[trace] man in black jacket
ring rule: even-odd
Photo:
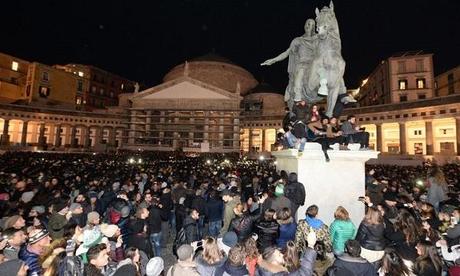
[[[285,188],[284,190],[285,192],[285,196],[291,201],[291,205],[292,217],[296,218],[297,211],[299,207],[304,205],[305,200],[306,196],[304,185],[302,183],[298,182],[297,174],[295,173],[290,173],[288,177],[288,184]]]
[[[162,232],[161,234],[162,217],[163,213],[159,205],[160,205],[157,199],[154,199],[152,205],[149,210],[149,215],[147,219],[147,223],[149,236],[150,241],[155,252],[155,256],[161,256],[161,240]]]
[[[326,275],[331,276],[345,275],[350,276],[359,276],[378,275],[377,271],[374,266],[365,259],[360,256],[361,252],[361,247],[358,241],[354,240],[348,240],[345,245],[345,249],[346,253],[337,257],[333,264],[327,271]]]
[[[195,241],[199,241],[200,240],[198,226],[198,220],[200,215],[198,211],[194,209],[191,209],[188,215],[185,219],[183,225],[183,226],[185,233],[186,239],[186,243],[190,244]]]

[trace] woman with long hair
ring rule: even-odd
[[[434,206],[435,210],[439,212],[439,203],[447,199],[448,188],[443,171],[439,167],[435,167],[427,181],[429,185],[427,196],[427,201]]]
[[[414,262],[417,257],[417,253],[415,249],[416,245],[423,235],[422,229],[420,225],[416,219],[405,209],[400,209],[395,222],[392,229],[388,232],[386,237],[389,239],[393,246],[403,259],[408,260]]]
[[[300,267],[300,260],[298,250],[293,241],[288,241],[286,244],[286,249],[284,253],[285,266],[289,272],[297,271]]]
[[[331,238],[333,248],[335,255],[341,255],[344,251],[345,246],[345,242],[350,239],[354,239],[356,232],[356,227],[350,219],[348,211],[342,206],[338,206],[334,214],[335,219],[330,226],[329,231]]]
[[[279,236],[277,240],[276,241],[277,246],[283,250],[286,246],[287,242],[295,240],[295,235],[297,227],[297,225],[294,221],[293,217],[292,217],[290,208],[283,208],[276,213],[276,219],[279,225],[280,225],[279,230]]]
[[[382,264],[378,272],[380,276],[391,276],[395,275],[402,276],[412,276],[413,274],[402,258],[395,250],[391,248],[387,248],[386,250],[385,248],[385,253],[382,259]]]
[[[209,276],[214,275],[216,269],[221,266],[225,263],[226,259],[225,253],[221,250],[220,250],[218,246],[217,241],[214,237],[206,237],[203,241],[203,250],[200,255],[199,254],[195,260],[197,266],[197,270],[200,275]]]
[[[140,253],[138,248],[134,247],[128,247],[125,251],[125,253],[126,259],[120,262],[119,262],[117,270],[118,269],[124,265],[132,265],[135,267],[136,271],[136,276],[140,276],[141,275],[140,268],[141,263],[140,262]]]
[[[438,254],[435,246],[430,243],[426,241],[421,241],[417,244],[416,248],[418,256],[414,265],[414,273],[419,276],[434,276],[441,275],[442,267],[442,261]]]
[[[356,240],[360,243],[361,247],[361,256],[366,259],[372,263],[378,261],[382,258],[384,254],[384,250],[386,246],[386,240],[384,236],[385,228],[383,221],[383,218],[380,211],[374,207],[369,207],[364,218],[359,227],[356,236]]]
[[[257,247],[257,243],[255,239],[253,237],[249,237],[244,243],[244,247],[246,255],[245,261],[246,265],[247,268],[249,272],[249,276],[254,276],[257,264],[258,259],[260,255]]]

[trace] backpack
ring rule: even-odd
[[[192,224],[187,224],[189,225],[184,225],[177,233],[174,241],[173,244],[172,250],[174,255],[177,256],[177,250],[181,245],[186,244],[187,244],[187,239],[186,235],[185,228],[191,225]]]

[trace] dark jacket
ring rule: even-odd
[[[176,225],[176,230],[177,232],[183,227],[183,223],[185,218],[187,215],[187,210],[185,206],[180,204],[177,204],[175,209]]]
[[[162,209],[162,220],[164,221],[168,221],[169,219],[170,213],[173,209],[174,205],[171,195],[170,191],[169,193],[163,193],[160,197],[160,202],[162,206],[161,211]]]
[[[259,252],[263,252],[267,247],[275,245],[276,241],[276,240],[279,236],[279,224],[275,221],[270,221],[263,220],[256,222],[254,231],[258,234],[257,244],[259,249]]]
[[[198,229],[198,222],[191,217],[192,216],[187,216],[184,221],[183,227],[185,232],[186,238],[188,244],[192,243],[192,242],[200,240]]]
[[[297,227],[297,225],[294,221],[290,223],[286,224],[281,224],[279,228],[279,236],[276,242],[278,247],[282,249],[286,247],[287,242],[290,240],[294,241],[295,239],[295,235]]]
[[[27,246],[25,244],[20,250],[18,256],[18,258],[24,262],[29,268],[27,272],[27,275],[35,276],[36,275],[42,275],[42,269],[39,261],[39,257],[38,255],[27,250]]]
[[[338,276],[342,275],[353,276],[369,276],[378,275],[376,268],[365,259],[361,257],[352,257],[348,254],[344,254],[337,257],[333,264],[327,271],[325,275],[330,276]]]
[[[260,212],[261,208],[254,212],[256,213],[253,215],[248,212],[247,212],[240,216],[233,219],[232,220],[229,227],[228,232],[233,231],[237,234],[238,240],[239,241],[245,240],[252,233],[254,224],[259,218],[260,216]]]
[[[150,257],[153,257],[153,251],[151,247],[147,233],[144,232],[144,228],[146,224],[145,220],[137,219],[130,220],[129,224],[130,234],[127,242],[127,246],[129,247],[133,247],[137,248],[145,253]]]
[[[148,232],[149,234],[156,233],[160,233],[161,231],[161,220],[162,210],[156,206],[151,206],[151,208],[149,210],[149,215],[147,219]]]
[[[235,266],[231,266],[227,260],[224,264],[216,269],[214,276],[245,276],[249,275],[249,273],[245,265],[240,266],[236,267]]]
[[[391,246],[395,248],[396,251],[400,254],[402,258],[414,262],[418,256],[417,251],[415,247],[417,245],[417,241],[409,243],[406,240],[405,236],[403,232],[398,230],[399,231],[387,231],[386,235],[387,235],[388,240],[391,242]]]
[[[201,217],[205,215],[206,207],[206,202],[204,198],[200,196],[197,196],[193,199],[192,204],[192,208],[198,211]]]
[[[210,198],[206,203],[205,206],[205,213],[209,222],[220,221],[224,218],[223,217],[224,205],[222,200]]]
[[[385,228],[383,223],[376,225],[371,225],[361,222],[357,232],[356,239],[360,244],[364,248],[370,250],[379,251],[384,250],[387,242],[384,236]]]

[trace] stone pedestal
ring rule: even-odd
[[[358,201],[358,197],[365,195],[365,162],[372,158],[377,158],[379,152],[375,151],[360,151],[356,150],[346,151],[332,150],[328,151],[331,160],[327,163],[318,143],[307,143],[306,148],[302,156],[298,158],[298,153],[296,149],[271,152],[276,157],[277,169],[298,174],[298,181],[304,184],[306,193],[305,205],[299,208],[297,214],[298,219],[304,218],[307,207],[315,203],[319,208],[319,213],[318,218],[322,219],[328,226],[334,219],[334,213],[338,205],[340,205],[346,208],[350,214],[352,220],[357,227],[363,218],[365,209],[363,203]]]

